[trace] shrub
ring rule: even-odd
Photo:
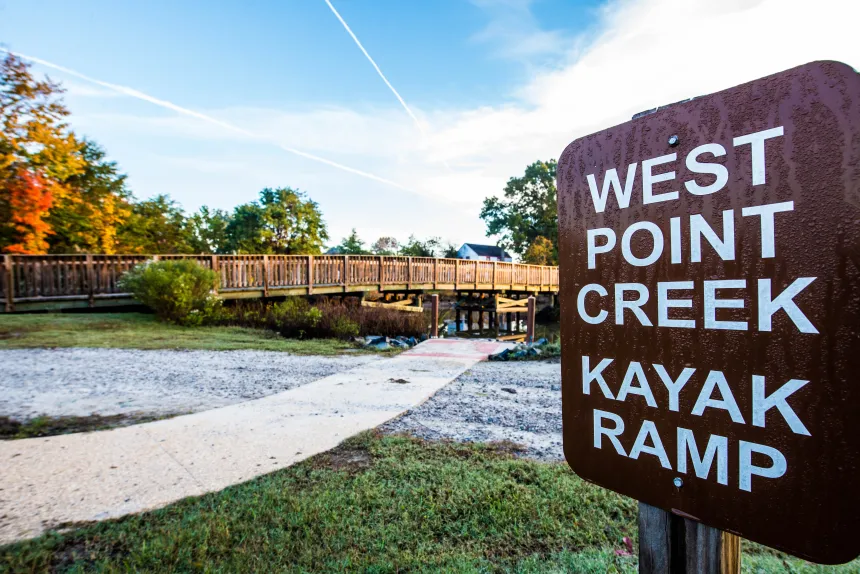
[[[335,337],[345,339],[359,335],[406,336],[418,337],[427,331],[428,320],[423,313],[404,312],[381,308],[367,308],[354,303],[344,303],[323,299],[313,305],[304,297],[291,297],[277,304],[266,304],[259,302],[240,302],[230,307],[225,307],[218,320],[218,324],[271,329],[288,338],[316,338]]]
[[[316,330],[323,318],[322,312],[318,309],[311,306],[306,299],[299,297],[290,297],[284,301],[268,307],[266,326],[278,331],[285,337],[300,338],[317,336]]]
[[[132,294],[137,300],[151,308],[161,320],[188,325],[197,325],[207,322],[216,321],[221,309],[220,301],[211,295],[211,290],[217,287],[217,277],[214,272],[203,267],[193,260],[187,259],[180,260],[150,261],[138,265],[124,275],[120,284],[121,289]]]
[[[338,316],[333,318],[330,324],[331,333],[334,337],[342,339],[349,339],[358,336],[360,332],[360,327],[358,323],[345,316]]]

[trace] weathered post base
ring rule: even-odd
[[[638,522],[639,530],[639,574],[740,574],[740,538],[736,536],[640,502]]]

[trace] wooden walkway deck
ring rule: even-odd
[[[0,302],[0,312],[126,305],[135,303],[130,295],[121,291],[118,284],[121,275],[136,265],[151,259],[193,259],[220,275],[218,296],[227,299],[369,292],[476,291],[506,293],[556,293],[558,289],[558,268],[523,264],[452,259],[389,256],[222,255],[5,255],[0,262]]]

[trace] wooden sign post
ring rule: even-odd
[[[558,164],[558,192],[564,453],[569,464],[582,478],[640,500],[641,572],[738,572],[739,535],[815,562],[838,565],[860,554],[860,328],[860,75],[843,63],[818,62],[638,116],[629,122],[574,141],[563,151]]]

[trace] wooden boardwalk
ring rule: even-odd
[[[558,292],[558,267],[510,263],[452,259],[393,256],[299,255],[4,255],[0,264],[0,312],[128,305],[135,303],[129,294],[122,292],[118,284],[122,275],[137,264],[154,259],[193,259],[219,275],[218,297],[228,299],[352,293],[357,294],[371,291],[409,293],[432,291],[459,291],[534,294]]]

